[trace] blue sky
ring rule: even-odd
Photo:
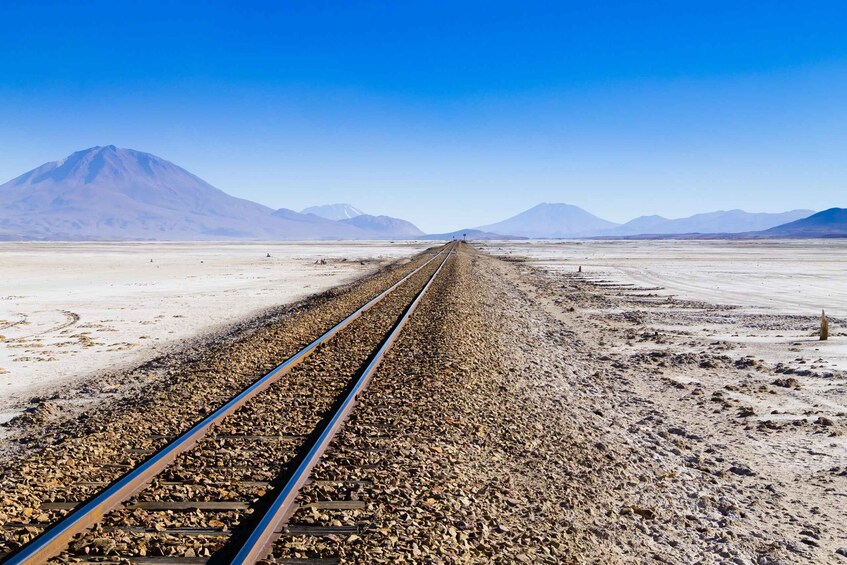
[[[87,146],[111,144],[150,152],[175,162],[227,192],[272,206],[296,208],[345,200],[369,212],[402,216],[430,231],[444,231],[498,221],[542,201],[573,203],[614,222],[653,212],[671,217],[738,207],[754,212],[847,205],[847,8],[836,2],[528,2],[98,2],[0,2],[0,182]]]

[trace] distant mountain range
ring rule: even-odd
[[[520,240],[529,238],[520,236],[506,235],[483,231],[476,229],[466,229],[452,232],[435,234],[429,234],[421,237],[420,239],[437,240],[451,240],[455,239],[480,240]]]
[[[343,203],[315,206],[303,209],[301,213],[315,215],[327,219],[333,220],[365,230],[388,238],[411,239],[425,235],[419,228],[409,221],[384,215],[370,215],[349,204]]]
[[[364,215],[364,213],[350,204],[342,203],[333,204],[307,207],[300,212],[303,214],[312,214],[323,218],[337,221],[354,218],[358,216]]]
[[[795,210],[783,213],[750,213],[740,210],[719,211],[694,215],[686,218],[670,219],[659,216],[641,216],[621,225],[600,218],[574,205],[544,203],[497,223],[479,227],[480,230],[539,238],[566,238],[685,234],[743,233],[764,230],[810,216],[814,210]]]
[[[342,223],[354,226],[372,233],[379,234],[389,238],[408,239],[413,239],[424,235],[424,232],[420,230],[417,226],[408,221],[383,215],[377,216],[366,214],[360,214],[350,218],[339,220]]]
[[[811,210],[797,210],[781,213],[749,213],[735,208],[734,210],[697,214],[689,217],[676,219],[669,219],[658,216],[642,216],[610,230],[595,235],[676,234],[709,233],[738,233],[763,230],[810,216],[815,211]]]
[[[260,204],[228,195],[175,164],[150,154],[109,145],[79,151],[62,160],[45,164],[0,186],[0,238],[18,240],[214,240],[237,239],[263,240],[330,239],[380,239],[407,236],[418,228],[401,220],[381,219],[370,226],[364,221],[358,225],[285,209],[275,211]]]
[[[312,206],[299,212],[285,208],[275,210],[251,201],[230,196],[177,165],[150,154],[110,145],[79,151],[62,160],[47,163],[0,186],[0,240],[228,240],[367,239],[458,239],[466,235],[468,239],[562,238],[714,238],[847,237],[847,221],[845,209],[833,208],[816,214],[810,210],[796,210],[777,214],[745,212],[741,210],[718,211],[676,219],[645,215],[621,225],[602,219],[576,206],[562,203],[543,203],[500,222],[452,232],[426,235],[411,222],[388,216],[367,214],[347,203]]]
[[[830,208],[805,218],[768,229],[757,233],[756,237],[783,238],[816,238],[847,237],[847,209],[841,208]]]
[[[806,218],[764,230],[735,233],[697,233],[675,234],[642,234],[630,236],[602,236],[598,239],[623,239],[627,240],[646,239],[653,240],[664,239],[704,239],[708,240],[723,239],[799,239],[822,238],[842,238],[847,237],[847,209],[839,208],[832,208],[813,214]]]

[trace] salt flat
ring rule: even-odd
[[[768,318],[771,323],[758,326],[702,323],[686,329],[697,333],[747,346],[752,353],[776,362],[783,362],[796,358],[798,353],[819,354],[831,368],[847,369],[847,239],[826,240],[712,241],[525,241],[492,243],[484,247],[496,256],[525,257],[532,265],[551,272],[574,272],[581,266],[586,277],[601,278],[612,283],[655,289],[649,292],[660,298],[670,296],[680,299],[729,306],[740,316]],[[828,342],[819,342],[815,334],[822,308],[830,315],[832,336]],[[673,318],[668,318],[666,327],[673,327]]]
[[[353,280],[390,261],[408,256],[430,245],[425,243],[351,242],[302,242],[290,243],[0,243],[0,410],[72,379],[104,370],[118,369],[153,357],[175,344],[257,314],[267,308],[295,302],[307,296]]]

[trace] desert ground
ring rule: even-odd
[[[348,283],[393,260],[409,256],[426,246],[413,243],[361,242],[337,243],[304,242],[296,243],[0,243],[0,423],[16,415],[33,395],[46,395],[98,372],[119,370],[140,363],[241,320],[256,316],[266,309],[290,304],[338,285]]]
[[[602,387],[607,404],[601,419],[617,420],[607,431],[621,425],[626,438],[612,442],[633,449],[662,470],[657,481],[632,494],[635,507],[665,524],[641,550],[676,562],[723,561],[742,563],[847,562],[847,534],[843,520],[844,498],[847,494],[847,441],[844,436],[847,411],[847,270],[847,240],[808,241],[550,242],[493,243],[481,247],[517,266],[516,282],[532,302],[575,332],[589,360],[582,368],[598,363],[598,371],[587,379]],[[830,339],[819,341],[820,311],[825,308],[830,320]],[[666,543],[675,527],[686,529],[688,546],[679,540]],[[695,518],[700,512],[717,518],[711,528]]]
[[[830,318],[847,319],[847,241],[833,240],[730,241],[552,241],[502,242],[484,246],[485,250],[500,257],[524,257],[532,265],[552,275],[577,271],[581,267],[585,279],[603,280],[604,284],[644,288],[652,301],[678,299],[726,307],[725,315],[699,317],[696,322],[687,316],[674,317],[673,308],[662,308],[661,320],[653,318],[650,323],[666,329],[685,329],[701,336],[722,340],[773,362],[790,363],[802,355],[819,357],[821,367],[847,369],[847,340],[836,339],[821,343],[816,337],[822,309]]]
[[[358,509],[321,512],[304,508],[291,518],[296,527],[358,527],[356,536],[284,536],[274,551],[281,559],[333,556],[350,563],[430,562],[435,563],[733,563],[741,565],[778,565],[792,563],[847,563],[847,527],[842,517],[847,488],[847,376],[844,350],[847,303],[842,282],[847,242],[482,242],[460,248],[406,329],[302,493],[303,502],[338,499],[356,502]],[[9,449],[0,451],[2,551],[16,547],[59,515],[43,502],[78,499],[93,475],[109,482],[121,471],[103,463],[134,460],[127,446],[141,445],[151,435],[187,428],[207,398],[224,398],[311,338],[326,312],[347,312],[385,282],[367,276],[360,285],[274,318],[250,318],[252,330],[166,353],[155,367],[140,366],[128,380],[118,372],[95,377],[100,388],[33,402],[25,414],[6,425]],[[180,557],[216,550],[213,539],[190,546],[168,532],[191,525],[207,528],[213,523],[204,512],[157,514],[140,512],[147,550]],[[81,539],[74,547],[88,555],[134,554],[138,545],[104,529]],[[302,261],[304,281],[324,272],[314,265],[317,250],[291,252]],[[88,395],[100,400],[81,417],[61,407]],[[830,339],[820,343],[817,334],[821,307],[831,316]],[[403,259],[415,249],[387,247],[383,257]],[[55,461],[71,461],[58,481]],[[340,477],[357,485],[352,491],[338,485]],[[316,392],[304,385],[303,399]]]

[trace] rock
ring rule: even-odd
[[[790,377],[786,378],[778,378],[772,382],[773,385],[787,388],[791,388],[800,389],[800,383],[796,378]]]
[[[736,463],[728,469],[731,473],[742,476],[755,476],[756,474],[750,467],[744,464],[740,463]]]

